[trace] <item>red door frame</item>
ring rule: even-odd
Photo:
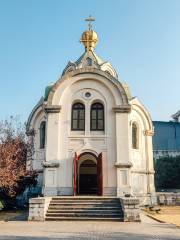
[[[98,195],[102,196],[103,194],[103,176],[102,161],[102,154],[101,152],[98,156],[97,161],[97,176],[98,180],[97,178],[98,184]]]
[[[90,154],[94,156],[96,158],[97,162],[97,173],[98,189],[98,195],[102,196],[103,194],[103,176],[102,159],[102,153],[99,154],[98,157],[94,154],[90,152],[85,152],[83,153],[78,156],[77,153],[75,153],[73,161],[73,184],[74,196],[78,195],[77,194],[77,183],[78,167],[78,161],[80,158],[82,156],[86,154]]]
[[[74,156],[73,163],[73,186],[74,184],[73,188],[74,192],[74,196],[78,195],[77,194],[77,167],[78,157],[76,151]]]

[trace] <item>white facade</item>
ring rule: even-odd
[[[117,74],[111,65],[98,57],[93,50],[86,50],[80,59],[74,63],[69,63],[65,69],[61,78],[51,87],[49,92],[45,98],[41,100],[33,110],[28,121],[28,129],[30,138],[34,140],[35,151],[33,159],[27,163],[27,167],[33,166],[33,169],[38,171],[40,175],[40,186],[42,183],[42,191],[45,196],[60,195],[74,195],[74,167],[73,163],[75,154],[79,156],[77,166],[77,188],[86,183],[86,181],[80,183],[80,171],[86,179],[91,174],[97,175],[97,171],[96,167],[99,155],[102,154],[102,170],[100,174],[102,179],[101,185],[102,189],[101,194],[111,196],[122,196],[129,194],[140,197],[143,203],[146,203],[149,195],[154,195],[155,191],[154,186],[154,173],[152,143],[153,128],[151,119],[149,113],[137,98],[132,98],[126,86],[119,81]],[[78,102],[83,104],[85,108],[85,126],[83,130],[79,131],[72,130],[72,108],[73,104]],[[96,131],[91,129],[91,105],[96,102],[101,103],[104,108],[104,129]],[[40,146],[40,134],[42,122],[46,122],[45,146]],[[136,146],[132,148],[132,127],[134,123],[136,126]],[[80,170],[80,166],[86,159],[94,163],[93,167],[87,164]]]

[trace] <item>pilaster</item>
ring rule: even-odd
[[[148,177],[147,182],[147,193],[151,194],[155,192],[154,179],[154,170],[153,157],[153,153],[152,148],[153,150],[152,141],[152,137],[154,133],[154,132],[150,130],[146,130],[145,129],[144,134],[146,137],[146,145],[147,153],[146,151],[147,163],[147,169],[146,169],[148,174],[147,177]]]
[[[130,105],[125,105],[127,106],[121,106],[117,107],[117,106],[113,108],[115,112],[116,116],[116,153],[117,153],[115,166],[117,169],[117,196],[125,196],[123,195],[131,192],[130,183],[130,169],[132,165],[130,161],[129,140],[129,113],[131,110]]]
[[[60,112],[61,106],[52,105],[50,106],[45,106],[45,111],[47,115],[47,127],[46,132],[47,130],[46,137],[47,135],[46,144],[46,160],[43,165],[44,165],[44,187],[43,191],[45,196],[48,196],[57,195],[57,180],[59,164],[58,154],[59,150],[59,137],[60,135],[59,130],[59,126]]]

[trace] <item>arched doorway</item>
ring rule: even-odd
[[[83,153],[78,156],[75,153],[74,164],[74,174],[75,172],[74,179],[74,195],[78,194],[81,195],[102,195],[103,184],[102,181],[102,154],[99,154],[98,158],[95,154],[88,152],[84,152],[86,153]]]
[[[79,166],[78,181],[78,193],[84,195],[90,195],[88,194],[96,195],[98,194],[98,190],[97,175],[97,162],[87,158],[87,159],[81,162],[80,162]]]

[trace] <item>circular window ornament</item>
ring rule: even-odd
[[[85,95],[86,98],[90,98],[91,97],[91,93],[90,92],[86,92]]]
[[[89,100],[92,99],[93,96],[91,92],[90,91],[89,92],[87,88],[82,94],[82,95],[85,100]]]

